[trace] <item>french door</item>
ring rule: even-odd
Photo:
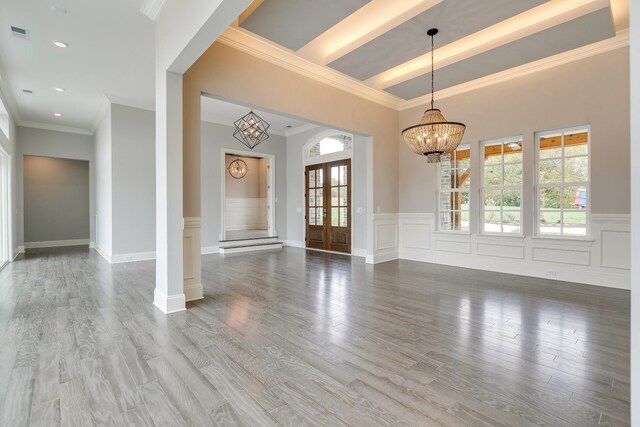
[[[350,159],[346,159],[327,163],[307,166],[305,170],[306,228],[306,247],[347,253],[351,253],[351,182]]]

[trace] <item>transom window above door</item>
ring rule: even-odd
[[[342,134],[334,134],[336,135],[326,136],[307,148],[307,158],[312,158],[345,151],[350,151],[352,148],[352,142],[353,140],[351,136]]]

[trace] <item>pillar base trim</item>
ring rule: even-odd
[[[169,314],[186,310],[186,302],[184,294],[177,294],[168,296],[156,289],[154,292],[154,305],[164,313]]]
[[[203,284],[192,284],[190,285],[185,285],[184,290],[184,295],[187,302],[197,300],[204,299],[203,292]]]

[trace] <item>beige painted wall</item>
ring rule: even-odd
[[[479,148],[478,141],[522,134],[524,138],[525,155],[534,156],[534,132],[588,124],[592,125],[591,170],[592,214],[625,214],[630,212],[630,171],[629,154],[630,150],[629,105],[629,49],[623,48],[617,50],[456,96],[436,101],[436,107],[441,109],[448,120],[464,122],[467,126],[463,142]],[[436,212],[436,166],[427,164],[425,159],[412,153],[399,137],[399,212],[408,213]],[[399,130],[417,123],[425,108],[421,107],[401,112]],[[522,208],[528,211],[534,208],[534,200],[524,199]],[[525,165],[525,176],[533,177],[533,161],[529,166]],[[478,177],[472,175],[472,190],[477,188]],[[534,186],[532,178],[528,185]]]
[[[206,93],[241,103],[302,118],[309,121],[373,137],[374,195],[373,206],[383,212],[398,212],[398,112],[259,59],[219,43],[214,43],[183,76],[184,124],[184,217],[200,216],[201,207],[200,184],[200,94]]]

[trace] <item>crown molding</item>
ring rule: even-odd
[[[471,81],[438,91],[434,95],[436,100],[443,99],[489,86],[549,69],[569,63],[625,47],[629,45],[629,30],[625,29],[618,32],[615,37],[545,58]],[[427,94],[422,96],[405,101],[400,104],[399,109],[401,111],[420,106],[423,106],[430,102],[431,94]]]
[[[142,101],[133,99],[116,96],[115,95],[105,94],[105,96],[111,104],[115,104],[133,108],[145,110],[155,112],[155,103],[153,102]]]
[[[31,128],[46,130],[61,132],[77,134],[93,136],[93,132],[87,129],[67,126],[48,123],[37,122],[29,121],[20,121],[22,122],[17,122],[17,126]]]
[[[166,0],[145,0],[142,7],[140,11],[151,20],[155,21],[159,15],[164,5]]]
[[[229,27],[220,37],[218,41],[230,47],[294,72],[371,101],[392,109],[397,110],[401,102],[400,98],[390,94],[370,87],[355,79],[345,75],[328,67],[319,65],[300,57],[294,52],[279,46],[261,37],[240,28]]]
[[[294,128],[288,129],[285,132],[285,136],[287,137],[295,135],[304,132],[319,128],[321,126],[311,123],[308,123],[301,125]]]

